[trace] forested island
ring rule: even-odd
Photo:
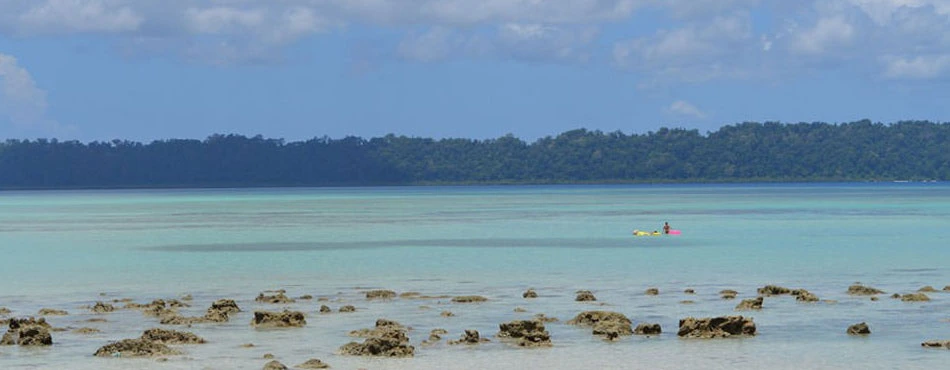
[[[213,135],[204,140],[182,139],[158,140],[147,144],[120,140],[87,143],[51,140],[7,140],[0,144],[0,189],[196,187],[343,186],[446,184],[523,184],[672,182],[849,181],[950,180],[950,123],[911,121],[883,124],[865,120],[851,123],[744,123],[726,126],[704,135],[697,130],[666,128],[644,134],[574,130],[528,142],[509,135],[491,140],[418,138],[392,135],[369,139],[354,137],[335,139],[325,137],[296,142],[238,135]]]

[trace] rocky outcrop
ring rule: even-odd
[[[251,325],[258,328],[279,328],[302,327],[306,325],[305,317],[303,313],[298,311],[290,311],[286,310],[282,312],[262,311],[254,311],[254,317],[251,322]]]
[[[950,285],[946,285],[942,290],[942,291],[949,292],[950,292]]]
[[[319,312],[322,313],[328,313],[332,312],[332,310],[329,306],[325,305],[321,305],[320,309],[319,307]]]
[[[366,299],[370,300],[379,299],[392,299],[396,297],[396,292],[389,290],[372,290],[366,292],[365,295]]]
[[[164,344],[202,344],[207,342],[203,339],[192,333],[157,328],[154,328],[145,331],[141,337],[141,339]]]
[[[680,320],[679,327],[678,336],[685,338],[722,338],[736,336],[754,336],[756,333],[756,327],[752,318],[746,318],[742,316],[729,316],[725,317],[705,318],[694,318],[690,317]]]
[[[456,315],[452,312],[450,311],[442,311],[440,314],[440,316],[445,317],[453,317]]]
[[[522,296],[526,299],[533,298],[537,298],[538,296],[538,294],[533,289],[529,289],[525,291]]]
[[[901,301],[906,302],[925,302],[930,301],[930,298],[926,295],[922,293],[912,293],[908,294],[901,295]]]
[[[797,301],[802,302],[817,302],[821,299],[814,294],[804,289],[796,289],[791,292],[791,295],[795,296]]]
[[[536,320],[517,320],[512,322],[501,323],[499,326],[500,330],[497,336],[506,339],[514,340],[517,345],[523,347],[541,347],[552,346],[549,332],[547,332],[543,323]]]
[[[764,296],[781,295],[786,295],[791,293],[791,289],[784,287],[773,285],[767,285],[757,289],[757,293]]]
[[[92,308],[91,306],[91,311],[95,313],[109,313],[115,311],[115,307],[111,304],[106,303],[99,301],[101,302],[96,302],[96,303]]]
[[[112,343],[102,347],[97,350],[94,355],[100,357],[149,357],[175,355],[181,354],[180,352],[170,348],[164,344],[139,338],[137,339],[127,339]]]
[[[597,300],[593,293],[591,291],[585,290],[581,290],[576,292],[576,296],[575,301],[583,302],[588,301],[595,301]]]
[[[255,299],[255,301],[260,303],[275,304],[285,304],[294,303],[295,300],[287,296],[283,292],[279,292],[271,295],[265,295],[264,293],[260,293]]]
[[[763,297],[759,297],[752,299],[745,299],[740,302],[735,308],[735,310],[761,310],[764,301]]]
[[[645,291],[645,295],[652,295],[654,296],[659,294],[659,289],[657,288],[649,288]]]
[[[305,362],[301,364],[295,366],[295,368],[302,369],[327,369],[331,366],[318,359],[310,359]]]
[[[313,298],[313,296],[308,294],[307,295],[303,295],[297,298],[297,299],[302,300],[312,300]]]
[[[451,301],[457,303],[478,303],[487,301],[486,297],[474,295],[468,296],[461,296],[453,297]]]
[[[642,323],[637,325],[637,326],[634,330],[634,334],[639,335],[657,335],[661,334],[662,330],[660,324],[656,323]]]
[[[684,290],[684,294],[695,294],[695,290],[690,288],[688,288]]]
[[[43,318],[37,319],[31,317],[27,319],[10,319],[7,324],[9,329],[0,339],[0,345],[40,346],[48,346],[53,344],[50,332],[52,328]]]
[[[410,357],[414,356],[414,347],[410,344],[406,328],[397,322],[384,319],[378,319],[374,329],[367,329],[351,332],[351,336],[355,332],[367,338],[363,343],[351,342],[339,348],[342,355],[361,356],[402,357]]]
[[[350,305],[344,305],[346,306],[342,306],[338,311],[342,313],[355,312],[356,310],[356,308],[354,306]]]
[[[848,327],[847,332],[848,335],[867,335],[871,334],[868,325],[864,322],[854,324]]]
[[[267,363],[263,366],[262,370],[288,370],[288,367],[278,361],[274,360]]]
[[[558,318],[554,317],[549,317],[542,313],[539,313],[534,316],[534,320],[540,321],[544,323],[558,322],[559,320]]]
[[[477,330],[465,330],[464,334],[463,334],[459,340],[449,341],[448,344],[453,345],[463,344],[470,345],[476,345],[485,342],[489,342],[490,340],[486,338],[481,338]]]
[[[886,293],[884,291],[871,287],[858,284],[850,285],[847,292],[850,295],[873,295]]]
[[[207,311],[210,313],[211,311],[227,314],[231,314],[241,312],[241,310],[234,300],[230,299],[219,299],[212,303],[212,304]]]
[[[41,316],[63,316],[68,315],[68,312],[64,310],[52,309],[48,308],[44,308],[39,310],[38,315]]]
[[[734,290],[727,289],[725,290],[720,291],[721,298],[724,299],[735,299],[738,293],[738,292]]]
[[[933,340],[932,341],[928,341],[924,342],[921,343],[921,346],[928,348],[941,348],[950,350],[950,340],[945,341]]]
[[[0,316],[7,316],[11,314],[12,312],[12,311],[5,307],[0,307]]]
[[[916,291],[920,292],[929,293],[939,292],[933,287],[928,285],[928,286],[921,287],[921,288]]]

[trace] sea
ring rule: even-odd
[[[950,283],[950,183],[882,183],[395,187],[25,191],[0,191],[0,306],[13,311],[7,318],[35,316],[41,308],[65,309],[69,315],[46,317],[55,328],[52,347],[0,346],[0,369],[262,369],[267,353],[290,368],[313,357],[341,369],[950,369],[950,350],[922,349],[922,341],[950,339],[950,291],[940,291]],[[162,325],[134,309],[94,315],[87,307],[99,301],[170,299],[192,297],[182,315],[199,317],[214,299],[233,298],[243,310],[226,323],[167,328],[192,332],[208,340],[204,345],[172,346],[185,354],[163,358],[94,358],[96,348]],[[381,317],[412,327],[408,334],[416,352],[413,358],[343,357],[337,349],[353,340],[348,331],[371,327]],[[652,337],[632,336],[609,342],[565,321],[586,310],[617,311],[638,323],[659,323],[664,333]],[[753,317],[757,330],[755,337],[706,340],[678,338],[679,319],[730,315]],[[550,348],[520,348],[496,337],[501,322],[529,319],[540,312],[561,321],[545,324],[553,342]],[[735,306],[767,284],[809,290],[822,300],[804,304],[789,296],[766,297],[761,311],[735,311]],[[249,325],[254,310],[303,310],[308,324],[302,328],[263,330]],[[254,302],[260,291],[284,289],[291,298],[311,294],[315,299],[280,305]],[[374,289],[415,292],[437,298],[367,300],[364,292]],[[912,293],[925,286],[935,287],[929,302],[904,302],[889,295]],[[492,341],[478,345],[448,345],[469,328]],[[886,291],[877,300],[846,294],[856,282]],[[665,221],[681,235],[634,237],[632,230],[661,230]],[[872,334],[850,337],[847,327],[865,321]],[[448,297],[480,294],[486,303],[453,303]],[[435,327],[449,331],[436,345],[422,345]],[[577,290],[591,290],[596,302],[575,302]],[[723,288],[740,292],[734,301],[719,298]],[[100,333],[78,334],[70,329],[93,327]],[[521,294],[532,287],[539,297],[525,300]],[[335,312],[342,305],[355,305],[355,313]],[[319,314],[321,304],[333,308],[333,313]],[[647,288],[658,288],[659,295],[645,295]]]

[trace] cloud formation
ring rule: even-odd
[[[682,100],[678,100],[673,102],[670,106],[665,109],[667,113],[673,116],[696,119],[703,119],[707,117],[707,114],[692,104]]]
[[[20,130],[26,132],[63,135],[75,128],[64,127],[47,117],[47,101],[46,92],[37,86],[32,76],[25,68],[21,67],[15,57],[0,53],[0,117],[5,118]]]
[[[887,79],[937,79],[950,75],[944,61],[950,53],[950,1],[942,0],[657,0],[209,0],[0,0],[0,34],[26,38],[37,36],[67,37],[84,34],[109,35],[124,53],[172,54],[195,62],[219,64],[277,61],[282,53],[303,39],[358,31],[367,27],[390,36],[382,38],[384,55],[410,61],[429,63],[462,58],[491,58],[534,63],[609,63],[628,72],[642,74],[646,80],[668,83],[699,83],[715,79],[743,79],[800,67],[856,64]],[[768,22],[755,19],[766,13]]]

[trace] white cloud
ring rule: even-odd
[[[20,66],[16,58],[12,56],[0,53],[0,116],[4,116],[18,128],[24,131],[62,136],[75,128],[62,126],[47,117],[47,110],[48,106],[45,91],[37,87],[32,75],[24,68]]]
[[[800,32],[796,34],[791,46],[792,51],[803,54],[822,54],[840,47],[848,46],[854,37],[856,31],[852,25],[842,18],[838,17],[824,18],[818,20],[814,27]]]
[[[738,13],[728,16],[721,16],[704,23],[692,23],[682,28],[671,30],[661,30],[651,37],[643,37],[615,43],[613,50],[613,61],[621,68],[638,71],[652,72],[654,78],[692,82],[700,82],[724,76],[738,76],[749,72],[745,64],[755,60],[762,51],[761,41],[751,36],[751,20],[748,14]]]
[[[912,58],[885,58],[885,76],[889,78],[898,79],[928,79],[940,77],[950,73],[950,54],[945,54],[941,55],[935,55],[919,56]]]
[[[707,114],[692,104],[688,102],[681,100],[674,101],[669,107],[668,106],[665,110],[668,114],[676,116],[692,118],[697,119],[703,119],[707,117]]]
[[[45,0],[23,12],[19,17],[19,30],[25,33],[74,33],[99,32],[108,33],[136,31],[145,19],[130,7],[122,4],[122,1],[99,0]]]

